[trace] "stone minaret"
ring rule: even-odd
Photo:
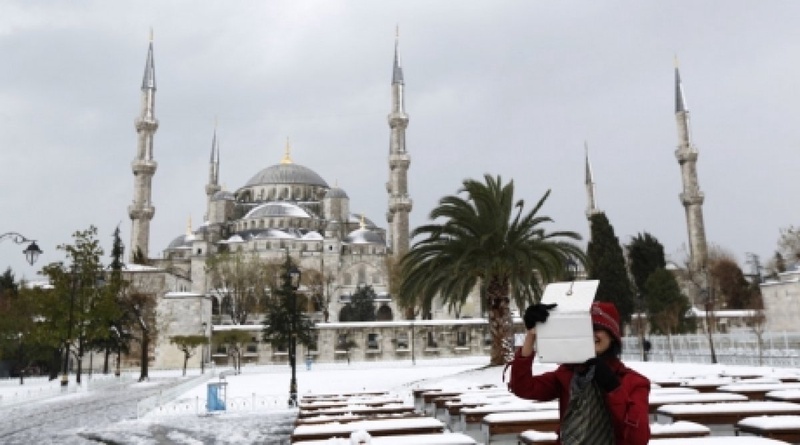
[[[158,121],[155,117],[155,102],[156,84],[153,53],[152,31],[151,36],[141,90],[140,116],[135,120],[135,127],[138,134],[138,140],[136,156],[132,163],[132,169],[134,176],[134,193],[133,202],[128,209],[132,224],[131,242],[129,251],[132,262],[137,252],[141,252],[144,259],[148,258],[148,252],[150,229],[150,222],[155,214],[155,209],[151,202],[152,186],[152,179],[157,167],[153,154],[153,139],[158,127]]]
[[[680,195],[680,200],[685,208],[690,250],[690,269],[694,272],[701,272],[705,270],[708,256],[702,208],[704,197],[699,185],[696,166],[698,155],[696,147],[692,144],[689,120],[689,113],[687,109],[678,67],[676,60],[675,71],[675,81],[676,103],[675,115],[677,123],[679,144],[675,154],[680,166],[683,187],[683,191]]]
[[[593,215],[601,212],[596,205],[596,191],[588,151],[588,143],[585,142],[585,185],[587,196],[587,204],[586,215],[588,219]]]
[[[389,242],[394,256],[398,259],[409,250],[409,214],[412,208],[412,201],[409,196],[407,174],[410,163],[410,157],[406,150],[406,141],[405,134],[409,119],[404,106],[404,83],[398,48],[399,40],[396,36],[392,83],[391,87],[392,95],[392,108],[387,120],[391,129],[389,163],[390,171],[387,186],[389,197],[387,217],[389,225]]]
[[[215,125],[211,150],[209,169],[209,175],[208,182],[205,187],[207,198],[207,213],[205,219],[208,220],[211,210],[211,200],[214,194],[223,188],[219,185],[219,147],[217,137],[216,123]]]

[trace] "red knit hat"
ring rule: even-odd
[[[593,302],[591,309],[591,316],[593,325],[606,329],[617,341],[621,342],[620,317],[618,312],[614,304],[609,302]]]

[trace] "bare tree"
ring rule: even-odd
[[[170,338],[170,342],[178,347],[179,350],[184,354],[183,367],[183,376],[185,376],[188,362],[189,359],[195,355],[197,351],[197,347],[202,346],[206,341],[206,337],[202,335],[189,335],[187,336],[174,336]]]
[[[219,253],[208,258],[206,266],[210,276],[210,285],[212,292],[217,294],[221,299],[221,312],[229,315],[233,324],[246,324],[250,315],[263,310],[268,296],[268,290],[275,285],[277,267],[271,262],[260,258],[257,254],[236,251]]]

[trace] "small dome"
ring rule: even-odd
[[[349,197],[344,190],[338,187],[333,187],[326,192],[325,198],[340,198],[349,199]]]
[[[195,235],[188,235],[184,234],[177,237],[169,244],[167,248],[168,250],[177,249],[190,249],[195,238]]]
[[[348,244],[376,244],[385,245],[385,241],[381,235],[366,228],[358,229],[349,233],[345,239],[344,242]]]
[[[261,205],[253,209],[247,213],[244,218],[279,217],[287,217],[310,218],[311,216],[303,209],[297,205],[286,202],[270,202]]]
[[[213,194],[211,199],[212,201],[227,200],[235,200],[235,196],[233,192],[222,190],[215,193]]]
[[[323,236],[319,233],[315,231],[311,231],[303,235],[302,238],[304,240],[317,240],[321,241],[324,240]]]
[[[245,187],[267,184],[296,184],[313,185],[328,188],[329,186],[322,177],[312,170],[302,165],[291,163],[282,163],[265,168],[255,175],[246,183]]]

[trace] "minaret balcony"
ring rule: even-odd
[[[391,169],[398,169],[396,168],[408,169],[411,161],[410,155],[406,154],[391,154],[389,157],[389,164]]]
[[[684,192],[680,194],[680,199],[684,206],[695,205],[702,205],[704,201],[704,193],[699,191],[688,192]]]
[[[158,129],[159,125],[158,119],[152,118],[136,118],[134,124],[135,122],[135,127],[138,132],[146,131],[150,132],[154,132]]]
[[[679,147],[675,152],[675,155],[679,163],[682,164],[686,162],[696,162],[698,157],[698,153],[694,147],[689,145]]]
[[[131,165],[134,175],[145,174],[153,175],[157,168],[157,162],[152,160],[133,160]]]
[[[389,198],[389,209],[392,213],[401,212],[410,212],[413,206],[413,202],[411,198],[407,196],[393,196]]]
[[[409,118],[407,114],[403,113],[399,113],[393,112],[388,115],[388,121],[391,128],[399,128],[404,129],[408,127]]]
[[[152,205],[144,206],[140,206],[135,204],[131,204],[128,208],[129,215],[132,220],[150,220],[154,217],[155,209]]]

